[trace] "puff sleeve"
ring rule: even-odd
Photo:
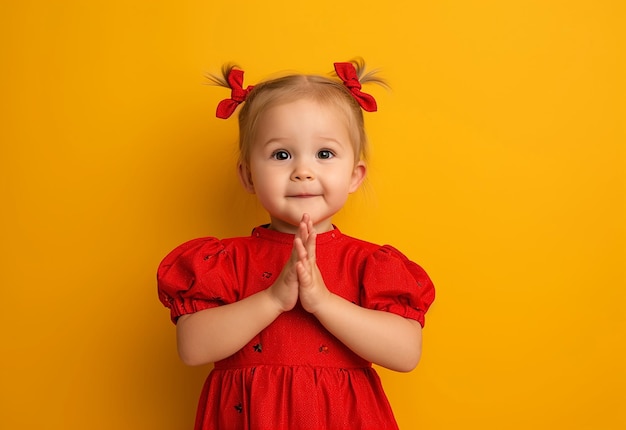
[[[425,314],[435,298],[435,290],[432,281],[423,269],[418,265],[410,260],[399,251],[388,245],[384,245],[372,254],[365,262],[363,277],[362,302],[364,307],[391,312],[406,318],[414,319],[424,326],[425,322]]]
[[[179,316],[237,301],[235,289],[236,281],[234,274],[233,265],[222,243],[219,239],[209,237],[193,240],[180,245],[167,255],[160,264],[157,271],[158,296],[163,305],[170,309],[171,319],[175,324]]]

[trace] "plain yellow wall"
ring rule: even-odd
[[[164,254],[184,240],[204,235],[227,236],[246,234],[265,218],[254,201],[240,189],[234,172],[236,121],[215,119],[215,105],[228,91],[205,85],[204,73],[218,71],[223,62],[236,61],[246,70],[246,85],[284,70],[329,73],[333,62],[362,56],[388,79],[394,90],[368,88],[378,99],[380,111],[366,116],[373,148],[367,187],[356,195],[335,221],[346,233],[375,242],[393,244],[426,268],[438,287],[438,298],[427,318],[423,359],[417,370],[406,375],[380,371],[402,429],[626,429],[625,280],[626,168],[625,8],[623,1],[515,1],[313,2],[121,1],[96,2],[31,0],[5,2],[0,9],[0,103],[1,263],[0,421],[5,429],[190,429],[200,388],[208,368],[186,368],[176,358],[173,325],[157,300],[154,272]]]

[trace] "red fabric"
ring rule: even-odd
[[[345,62],[343,63],[334,63],[334,67],[338,77],[341,79],[344,84],[349,90],[353,96],[364,110],[369,112],[373,112],[377,110],[377,105],[374,97],[369,94],[361,92],[361,84],[353,64],[349,62]]]
[[[245,90],[243,87],[243,71],[238,69],[232,69],[229,73],[227,80],[231,89],[231,98],[222,100],[217,107],[216,115],[218,118],[225,119],[229,118],[235,110],[239,104],[245,101],[250,91],[252,90],[253,86],[248,86]]]
[[[206,382],[199,402],[196,429],[317,429],[397,429],[397,425],[377,374],[370,364],[355,354],[332,335],[310,314],[298,305],[292,311],[284,313],[234,355],[216,363]],[[170,309],[173,322],[181,315],[236,301],[267,288],[273,283],[289,257],[294,236],[259,227],[248,237],[226,239],[206,238],[196,239],[179,246],[164,259],[158,270],[159,299]],[[339,229],[317,235],[317,261],[327,286],[332,292],[364,307],[392,312],[424,323],[424,315],[434,299],[434,287],[424,270],[390,246],[379,246],[343,235]]]

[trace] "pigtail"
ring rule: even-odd
[[[365,60],[361,57],[356,57],[349,61],[349,62],[353,64],[355,68],[358,79],[361,84],[366,84],[371,83],[382,86],[387,89],[390,89],[390,85],[382,78],[377,74],[381,71],[379,69],[375,69],[368,71],[366,65]],[[332,73],[337,76],[336,72]]]
[[[227,63],[222,66],[220,75],[209,73],[205,75],[205,76],[209,82],[209,85],[219,86],[223,87],[230,88],[228,81],[228,77],[233,69],[240,69],[240,67],[233,63]]]
[[[216,114],[217,118],[225,119],[229,118],[234,112],[239,104],[243,103],[247,98],[253,87],[250,85],[245,88],[243,86],[243,79],[244,71],[234,64],[225,64],[222,68],[222,76],[211,74],[207,74],[206,76],[210,84],[225,87],[231,89],[231,94],[230,98],[225,99],[220,102],[217,107]]]
[[[373,96],[361,91],[363,82],[373,82],[388,87],[386,83],[383,79],[376,76],[376,70],[365,74],[365,61],[361,58],[356,58],[349,62],[340,62],[334,63],[335,74],[341,81],[363,110],[369,112],[373,112],[377,110],[377,105]]]

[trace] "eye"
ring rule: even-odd
[[[290,155],[287,151],[282,150],[278,150],[272,153],[272,158],[278,160],[286,160],[292,157]]]
[[[318,158],[323,159],[329,159],[334,157],[335,156],[333,152],[329,150],[320,150],[317,155]]]

